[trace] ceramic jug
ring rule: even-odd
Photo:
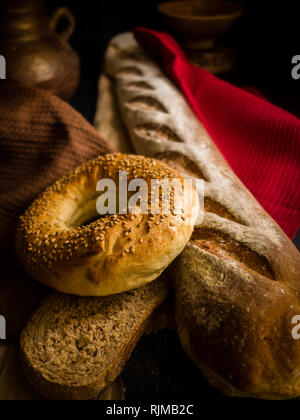
[[[58,8],[51,17],[47,17],[44,0],[1,0],[0,5],[0,56],[4,57],[6,64],[6,80],[0,80],[0,89],[5,86],[13,86],[18,85],[32,86],[51,91],[66,100],[70,99],[79,84],[79,57],[67,42],[75,29],[75,18],[67,8]]]

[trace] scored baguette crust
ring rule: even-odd
[[[26,377],[37,392],[48,399],[63,400],[86,400],[95,399],[101,391],[118,377],[140,338],[146,329],[156,308],[163,303],[167,295],[168,285],[166,278],[161,277],[150,284],[136,290],[113,296],[93,298],[72,296],[54,292],[41,304],[28,322],[21,335],[21,359],[24,372]]]
[[[279,399],[300,396],[300,342],[292,338],[292,318],[300,313],[300,257],[297,249],[236,176],[220,153],[201,122],[197,119],[183,97],[152,60],[143,53],[131,34],[124,34],[112,39],[106,54],[105,71],[115,82],[121,112],[134,148],[137,153],[163,160],[186,177],[202,178],[205,182],[204,208],[205,212],[203,223],[195,229],[193,236],[186,248],[169,269],[175,289],[176,315],[181,340],[186,353],[191,357],[214,386],[228,395]]]

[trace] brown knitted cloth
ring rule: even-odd
[[[0,104],[0,256],[1,271],[0,284],[0,314],[6,317],[8,337],[13,338],[17,336],[25,321],[48,290],[28,277],[19,265],[14,253],[14,236],[18,218],[30,204],[33,199],[38,195],[49,185],[68,171],[94,156],[112,151],[110,147],[87,121],[66,103],[55,96],[44,91],[28,88],[18,88],[1,91]]]

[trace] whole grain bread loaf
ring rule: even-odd
[[[21,335],[21,358],[24,371],[27,378],[37,392],[48,399],[63,400],[86,400],[96,398],[102,390],[118,377],[140,338],[145,331],[155,310],[166,299],[168,284],[165,278],[161,278],[139,289],[122,294],[101,298],[78,297],[55,292],[48,297],[31,317]]]
[[[213,385],[226,394],[233,396],[248,396],[262,398],[290,398],[300,395],[300,342],[292,338],[292,319],[300,313],[300,255],[296,248],[235,175],[218,150],[203,125],[195,116],[183,97],[152,60],[143,53],[131,34],[123,34],[113,39],[107,50],[105,68],[106,74],[115,82],[121,113],[136,152],[162,160],[188,178],[201,178],[205,181],[204,206],[205,211],[203,223],[196,228],[190,242],[168,271],[174,284],[177,325],[183,348]]]

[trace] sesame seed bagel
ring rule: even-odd
[[[111,214],[101,217],[97,212],[96,203],[101,193],[96,191],[99,180],[108,178],[116,183],[118,197],[119,171],[127,171],[127,183],[136,178],[145,180],[149,188],[148,203],[150,203],[152,179],[179,180],[185,191],[191,193],[193,189],[191,184],[187,184],[177,172],[166,165],[153,159],[138,156],[119,154],[109,154],[95,159],[83,165],[62,178],[44,192],[31,206],[21,218],[17,231],[16,244],[17,255],[27,272],[38,281],[61,292],[84,296],[103,296],[120,293],[140,287],[157,278],[184,248],[192,233],[195,220],[199,211],[198,202],[194,195],[188,193],[180,211],[175,211],[174,195],[171,191],[170,214],[163,212],[163,197],[159,195],[159,210],[156,215],[150,213],[151,205],[147,214],[135,212],[124,214]]]

